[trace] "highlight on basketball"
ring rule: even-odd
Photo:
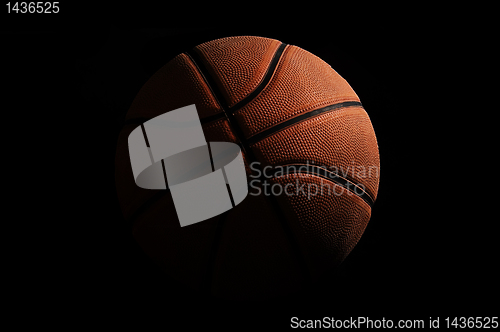
[[[328,63],[297,45],[291,45],[269,38],[254,36],[233,36],[205,42],[178,55],[162,67],[146,82],[133,101],[118,140],[115,166],[116,188],[123,215],[131,227],[135,239],[147,255],[169,275],[197,292],[229,300],[245,300],[275,298],[297,292],[339,266],[357,244],[369,222],[379,187],[380,165],[377,139],[369,117],[369,110],[363,107],[362,101],[348,83]],[[152,119],[190,105],[195,105],[205,142],[229,142],[239,146],[249,194],[234,205],[235,192],[227,171],[222,182],[231,203],[224,212],[184,227],[180,225],[171,189],[145,189],[136,184],[129,154],[128,138],[135,129]],[[206,175],[224,167],[214,167],[215,155],[209,150]],[[168,183],[165,168],[158,164],[158,177]],[[181,168],[187,172],[198,166],[187,161]],[[215,193],[217,189],[204,186],[203,190]],[[155,150],[151,141],[143,146]]]

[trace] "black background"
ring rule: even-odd
[[[159,314],[166,326],[259,326],[289,329],[291,317],[316,320],[325,317],[352,317],[424,319],[451,316],[485,316],[494,314],[498,298],[498,247],[494,242],[494,215],[488,213],[487,177],[476,175],[477,164],[488,165],[486,157],[476,157],[468,137],[475,134],[455,121],[475,110],[469,106],[456,109],[456,100],[463,100],[474,89],[468,76],[476,70],[466,50],[475,42],[465,38],[457,22],[444,20],[441,15],[403,12],[399,15],[339,15],[332,8],[311,22],[300,19],[310,13],[259,15],[259,19],[209,20],[205,24],[171,11],[159,12],[151,7],[83,7],[63,5],[59,15],[2,14],[2,93],[7,106],[3,110],[6,141],[5,152],[16,160],[9,174],[23,174],[24,188],[12,190],[17,211],[7,224],[6,239],[13,243],[8,254],[16,301],[40,311],[51,305],[90,320],[126,310],[141,311],[145,308]],[[289,298],[263,302],[230,303],[193,294],[169,278],[148,260],[134,241],[119,209],[114,186],[114,156],[118,134],[128,107],[142,85],[158,69],[175,56],[205,41],[236,35],[254,35],[272,38],[306,49],[329,63],[355,89],[370,117],[378,139],[381,160],[380,187],[372,218],[361,240],[336,274]]]

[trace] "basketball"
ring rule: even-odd
[[[354,90],[329,64],[302,48],[269,38],[253,36],[236,36],[205,42],[177,56],[157,71],[141,88],[131,105],[118,139],[115,161],[115,179],[117,193],[123,215],[131,227],[134,238],[145,253],[170,276],[197,292],[206,292],[216,297],[233,300],[260,299],[279,297],[293,293],[314,282],[340,265],[359,241],[369,221],[378,190],[380,167],[377,139],[368,114]],[[247,177],[248,194],[242,202],[222,214],[184,227],[180,225],[171,193],[167,190],[150,190],[139,187],[134,180],[129,154],[128,138],[132,131],[145,122],[160,115],[194,104],[207,142],[232,142],[240,147]]]

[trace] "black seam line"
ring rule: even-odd
[[[282,169],[278,169],[274,174],[274,177],[279,177],[290,174],[308,174],[315,175],[321,178],[329,180],[343,187],[356,195],[361,198],[372,208],[374,204],[373,198],[362,188],[356,184],[352,181],[333,172],[323,167],[313,165],[303,164],[290,164],[288,165],[283,165],[285,173],[284,174]]]
[[[306,120],[312,117],[319,115],[323,113],[341,108],[354,107],[362,107],[361,103],[357,101],[349,101],[347,102],[343,102],[330,105],[322,108],[316,109],[300,115],[276,125],[261,132],[254,135],[247,139],[249,145],[254,144],[270,136],[295,124]]]
[[[226,114],[223,112],[210,116],[200,119],[200,122],[202,125],[207,123],[222,119],[226,118]]]
[[[257,87],[243,99],[231,107],[227,110],[232,113],[241,108],[250,102],[267,86],[276,70],[278,64],[285,49],[288,44],[282,43],[278,48],[275,53],[267,69],[267,71],[264,77]]]
[[[198,72],[202,77],[209,89],[212,95],[216,100],[223,110],[225,114],[229,108],[222,94],[217,85],[209,73],[208,69],[207,69],[202,60],[200,55],[194,49],[184,53],[191,61],[196,68]]]
[[[239,142],[243,153],[247,156],[250,161],[257,161],[258,160],[249,146],[241,129],[232,112],[230,112],[227,104],[213,79],[204,65],[199,54],[194,50],[185,53],[196,67],[218,103],[222,108],[232,130]],[[303,274],[306,285],[310,281],[310,277],[305,259],[299,246],[298,241],[290,226],[287,222],[284,214],[277,200],[274,196],[265,196],[269,198],[269,202],[275,211],[286,235],[290,242],[291,248],[297,258],[300,269]],[[276,52],[280,51],[279,58],[275,55],[272,62],[275,64],[275,68],[269,69],[267,71],[274,73],[278,63],[287,44],[282,43]],[[225,222],[225,218],[220,218],[219,223],[223,223],[217,226],[217,231],[221,233]],[[211,250],[217,251],[219,244],[215,240]],[[216,234],[216,238],[220,239],[221,234]],[[268,77],[272,78],[272,74]],[[274,61],[275,57],[278,60]]]

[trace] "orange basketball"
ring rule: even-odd
[[[218,297],[233,299],[265,298],[288,294],[315,280],[342,262],[360,239],[371,216],[371,209],[377,195],[379,179],[379,156],[376,138],[369,117],[356,94],[346,81],[324,61],[299,47],[285,44],[277,40],[252,36],[238,36],[209,41],[177,56],[156,72],[142,88],[131,105],[118,141],[116,157],[116,187],[124,217],[132,224],[134,238],[148,255],[171,276],[197,290],[207,291]],[[127,137],[137,126],[159,115],[192,104],[196,106],[207,141],[234,142],[240,146],[245,162],[250,192],[240,204],[223,214],[185,227],[180,226],[169,190],[149,190],[138,187],[134,181],[128,152]]]

